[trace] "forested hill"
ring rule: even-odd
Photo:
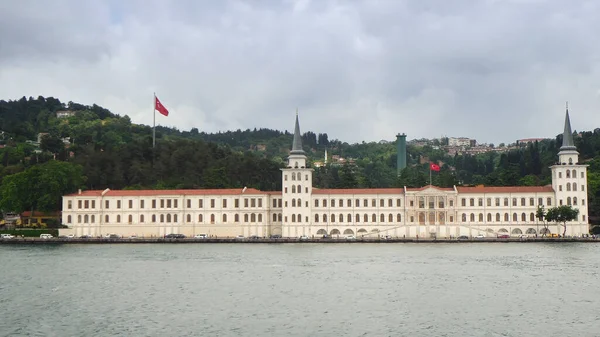
[[[97,105],[89,106],[71,102],[64,103],[53,97],[24,98],[14,101],[0,101],[0,178],[0,209],[16,211],[34,209],[51,210],[60,208],[60,195],[82,189],[196,188],[253,187],[263,190],[280,190],[280,170],[292,144],[291,133],[267,129],[241,130],[213,133],[200,132],[196,127],[186,131],[157,126],[157,149],[152,149],[152,131],[150,126],[132,124],[128,116],[121,116]],[[352,144],[329,138],[327,134],[316,134],[310,131],[303,134],[304,149],[312,162],[322,161],[327,148],[330,166],[315,169],[315,186],[345,188],[356,187],[425,186],[429,180],[428,162],[433,161],[441,164],[442,170],[434,175],[434,185],[441,186],[484,184],[489,185],[543,185],[550,182],[549,166],[555,162],[562,139],[560,134],[553,140],[547,140],[504,153],[491,152],[475,156],[449,156],[443,151],[430,146],[408,146],[408,166],[398,178],[396,171],[396,152],[394,142],[376,142]],[[589,197],[591,214],[600,214],[600,133],[582,132],[574,138],[582,159],[589,164]]]

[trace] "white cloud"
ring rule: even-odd
[[[167,118],[157,116],[158,123],[188,130],[193,126],[208,132],[229,129],[263,127],[292,130],[295,108],[300,108],[302,131],[327,132],[330,137],[350,142],[393,139],[396,133],[405,132],[411,138],[447,136],[469,136],[481,142],[507,142],[526,137],[552,137],[561,132],[565,100],[570,102],[573,129],[588,130],[600,124],[599,102],[600,49],[596,32],[600,30],[600,3],[593,1],[429,1],[225,1],[146,1],[56,0],[52,6],[41,0],[0,3],[5,20],[0,21],[0,91],[5,99],[43,95],[86,104],[96,103],[120,114],[128,114],[134,122],[152,125],[151,102],[154,90],[171,112]]]

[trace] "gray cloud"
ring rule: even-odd
[[[157,123],[188,129],[195,127],[209,132],[229,129],[263,127],[292,130],[295,107],[300,109],[303,131],[326,132],[332,137],[351,142],[392,139],[396,133],[405,131],[410,138],[449,136],[469,136],[481,142],[508,142],[527,137],[552,137],[562,130],[564,100],[570,100],[573,128],[584,131],[600,125],[600,45],[598,40],[600,5],[597,1],[485,0],[431,1],[192,1],[132,0],[128,1],[72,0],[53,1],[53,7],[41,0],[0,3],[4,18],[0,23],[0,89],[5,98],[43,95],[90,104],[97,103],[117,113],[130,115],[134,122],[152,124],[152,94],[154,90],[171,112],[170,117],[157,116]]]

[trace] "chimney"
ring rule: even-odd
[[[245,193],[245,192],[247,189],[246,185],[242,190],[242,194]]]
[[[82,192],[81,189],[78,189],[78,193],[80,196]]]

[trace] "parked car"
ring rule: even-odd
[[[507,234],[501,234],[503,235],[499,235],[496,237],[501,238],[507,238],[511,237]]]
[[[89,239],[94,238],[90,235],[83,235],[79,237],[82,239]]]
[[[305,241],[309,239],[308,236],[304,235],[303,235],[298,238],[302,241]]]
[[[281,237],[281,235],[271,235],[270,238],[273,239],[280,239]]]
[[[242,240],[245,238],[243,235],[239,235],[235,237],[237,238],[235,239]]]
[[[41,234],[40,237],[42,239],[50,239],[54,237],[50,234]]]
[[[0,234],[0,239],[10,239],[14,238],[14,236],[10,234]]]
[[[206,239],[207,237],[207,235],[205,234],[197,234],[193,237],[196,239]]]
[[[345,239],[349,241],[357,240],[356,239],[354,235],[353,235],[347,235]]]
[[[484,239],[485,237],[485,235],[481,234],[479,234],[475,237],[478,239]]]
[[[168,234],[164,237],[166,238],[175,239],[183,239],[187,237],[183,234],[176,234],[170,233],[172,234]]]
[[[468,240],[469,238],[469,237],[465,235],[462,235],[457,238],[459,240]]]

